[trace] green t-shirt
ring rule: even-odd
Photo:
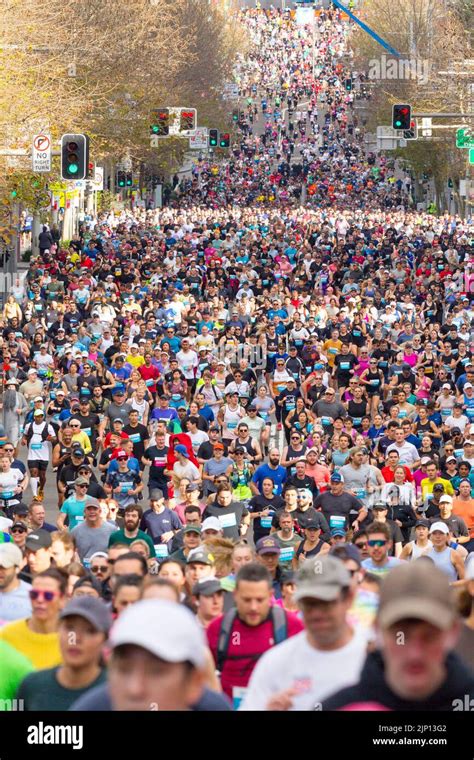
[[[4,641],[0,641],[0,711],[6,711],[10,709],[14,709],[14,704],[8,705],[8,701],[14,700],[18,688],[25,677],[35,669],[32,663],[20,652]]]
[[[23,710],[28,711],[68,711],[72,704],[84,694],[91,689],[106,682],[106,672],[104,668],[99,675],[89,686],[78,689],[69,689],[60,685],[56,675],[60,666],[52,668],[38,671],[30,674],[23,680],[17,691],[17,699],[22,699],[24,703]]]
[[[109,539],[109,547],[117,543],[123,543],[128,545],[132,544],[135,540],[140,539],[146,542],[150,549],[150,557],[155,559],[156,554],[153,542],[150,536],[143,531],[139,530],[137,534],[134,538],[130,538],[126,536],[123,529],[112,533]]]
[[[84,510],[87,499],[77,500],[75,494],[64,501],[60,511],[68,516],[69,522],[68,526],[70,531],[84,521]]]

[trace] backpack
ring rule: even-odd
[[[29,425],[29,429],[25,434],[25,438],[29,446],[32,437],[34,433],[33,430],[33,426],[34,422],[32,421]],[[49,435],[48,430],[48,423],[45,421],[43,424],[43,430],[41,431],[42,441],[45,443]]]
[[[226,613],[222,621],[218,640],[217,651],[217,670],[221,673],[226,660],[229,659],[247,659],[252,658],[256,660],[260,658],[263,653],[255,655],[240,655],[228,656],[228,651],[233,625],[237,615],[237,609],[233,608]],[[273,632],[274,646],[286,640],[288,624],[286,612],[282,607],[276,606],[271,606],[271,616],[273,628]]]

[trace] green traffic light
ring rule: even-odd
[[[159,126],[157,125],[153,125],[152,128],[152,130],[154,133],[158,133],[159,131]]]
[[[71,164],[70,164],[68,168],[68,172],[71,174],[75,174],[77,173],[79,168],[77,164],[73,163]]]
[[[17,197],[17,192],[16,190],[12,190],[11,193],[11,197],[13,198]]]

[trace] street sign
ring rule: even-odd
[[[223,100],[231,100],[238,99],[239,95],[239,84],[230,82],[224,84]]]
[[[377,139],[384,140],[395,140],[403,138],[405,130],[401,130],[395,129],[389,125],[384,125],[382,126],[378,126],[376,135]]]
[[[474,148],[470,148],[469,153],[469,164],[473,165],[474,163]]]
[[[33,138],[32,166],[33,172],[51,172],[51,138],[49,134],[40,133]]]
[[[474,148],[474,135],[470,133],[470,128],[467,127],[456,130],[456,147],[461,148]]]
[[[198,150],[207,149],[208,145],[208,128],[202,127],[198,127],[195,131],[194,135],[190,136],[189,141],[189,146],[191,150]]]
[[[94,178],[91,182],[92,188],[95,191],[103,191],[104,169],[101,167],[95,166]]]

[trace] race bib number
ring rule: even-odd
[[[345,528],[345,518],[344,516],[332,515],[329,520],[329,525],[331,529],[341,528]]]
[[[168,555],[168,548],[166,544],[155,544],[154,546],[157,559],[158,558],[166,558]]]
[[[265,529],[271,528],[272,524],[272,518],[269,514],[268,516],[262,516],[260,519],[260,524],[262,528],[267,528]]]
[[[290,546],[292,547],[286,547],[282,548],[280,552],[279,561],[280,563],[287,562],[291,562],[294,556],[294,547]]]
[[[224,515],[219,515],[218,518],[220,522],[223,529],[233,527],[237,525],[237,522],[235,513]]]
[[[238,687],[234,686],[232,690],[232,694],[233,706],[234,710],[238,710],[241,703],[246,693],[247,689],[243,687]]]

